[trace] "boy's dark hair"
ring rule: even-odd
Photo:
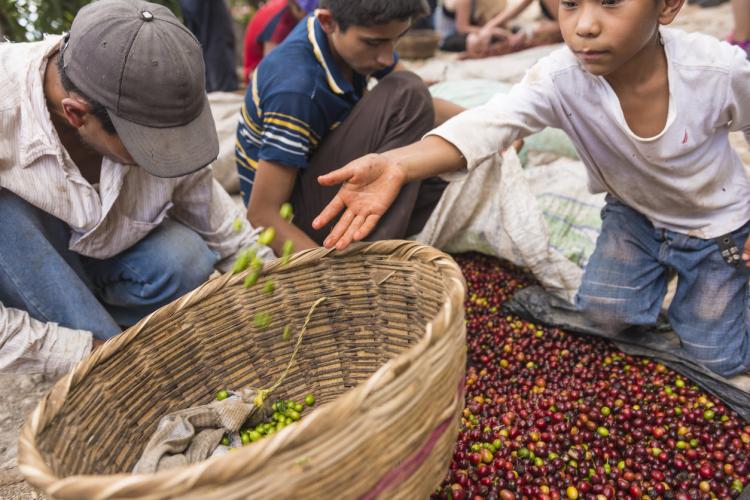
[[[86,101],[91,107],[91,114],[99,120],[104,130],[110,135],[116,135],[116,130],[111,120],[105,107],[87,96],[80,91],[70,79],[66,73],[64,67],[63,57],[61,53],[58,58],[58,70],[63,88],[70,93],[75,93]]]
[[[333,17],[343,32],[352,25],[359,26],[371,26],[385,24],[395,20],[415,19],[430,14],[429,6],[425,0],[320,0],[320,7],[331,11]]]

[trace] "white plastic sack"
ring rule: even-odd
[[[476,251],[508,260],[518,265],[527,267],[547,290],[571,302],[580,284],[582,270],[552,247],[543,213],[527,181],[515,150],[511,148],[502,155],[496,155],[476,168],[461,180],[450,183],[421,233],[416,236],[416,240],[448,252]]]
[[[239,178],[235,162],[235,145],[237,125],[239,121],[241,108],[245,97],[239,93],[219,92],[207,94],[219,139],[220,150],[218,158],[212,163],[214,176],[221,185],[231,194],[239,193]]]

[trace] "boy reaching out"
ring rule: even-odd
[[[403,183],[434,175],[459,176],[497,155],[514,141],[548,126],[562,128],[571,138],[588,171],[590,191],[607,193],[602,229],[575,301],[578,308],[607,331],[620,331],[631,325],[655,324],[666,290],[669,269],[676,271],[679,285],[667,315],[689,356],[724,377],[742,373],[750,367],[750,341],[748,337],[748,279],[750,275],[750,187],[743,164],[729,143],[728,132],[742,130],[750,143],[750,64],[741,50],[702,34],[689,34],[663,27],[673,21],[685,0],[561,0],[559,11],[560,28],[567,47],[540,61],[507,96],[497,96],[486,106],[468,111],[442,125],[418,143],[381,154],[364,157],[319,179],[322,185],[345,184],[313,224],[319,228],[344,212],[324,244],[341,248],[368,235]]]

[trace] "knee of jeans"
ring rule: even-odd
[[[632,323],[622,309],[621,305],[609,299],[601,297],[584,296],[578,295],[576,301],[576,307],[582,314],[600,330],[604,333],[612,335],[619,333],[629,327]]]
[[[217,260],[216,254],[207,247],[202,241],[201,245],[197,245],[190,254],[182,255],[180,259],[175,259],[173,269],[172,267],[173,278],[178,284],[179,293],[182,294],[193,290],[206,282],[214,270],[214,266]]]
[[[208,248],[203,241],[198,238],[199,242],[186,240],[181,247],[172,251],[168,258],[162,260],[161,265],[152,281],[142,289],[143,293],[151,296],[147,298],[163,301],[173,300],[196,288],[205,283],[213,271],[217,258],[213,251]]]

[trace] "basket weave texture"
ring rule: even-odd
[[[389,241],[354,245],[342,253],[319,249],[297,253],[286,266],[279,261],[267,265],[257,285],[247,290],[242,285],[245,274],[221,276],[159,310],[94,352],[54,386],[28,419],[22,431],[19,446],[19,466],[28,481],[55,498],[75,499],[136,498],[426,498],[444,478],[451,456],[463,407],[463,380],[466,360],[464,309],[465,282],[455,261],[437,250],[411,242]],[[327,297],[314,311],[292,370],[271,397],[300,400],[308,393],[316,395],[316,407],[306,409],[300,421],[271,436],[224,455],[195,464],[148,475],[129,474],[162,415],[211,401],[219,388],[270,387],[288,364],[296,337],[313,303],[321,297]],[[271,313],[273,320],[267,328],[255,327],[252,316],[259,311]],[[262,292],[265,282],[272,279],[277,290],[271,295]],[[282,340],[284,326],[292,325],[293,339]]]

